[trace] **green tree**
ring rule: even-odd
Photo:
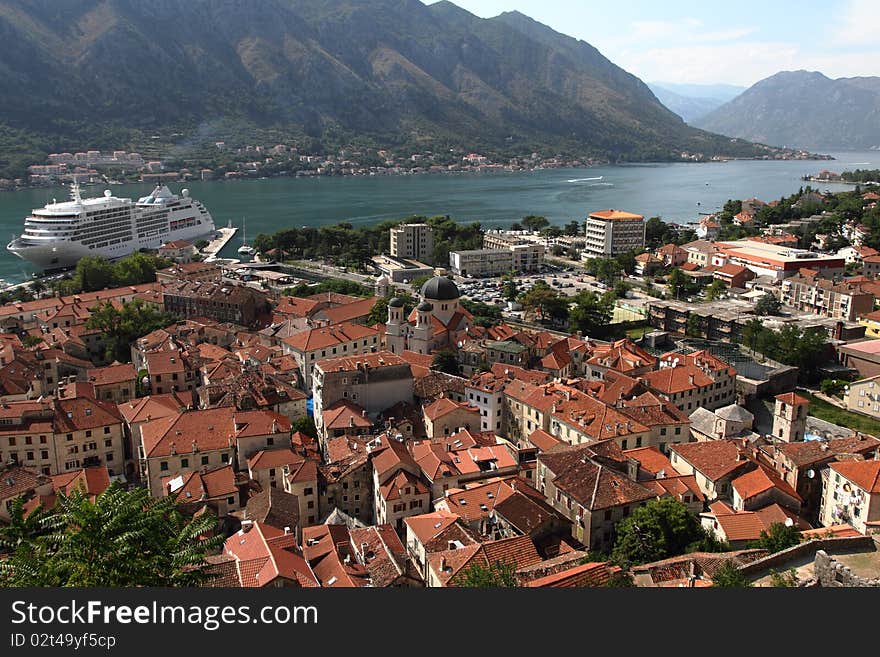
[[[632,285],[627,282],[623,280],[620,280],[615,283],[614,288],[614,295],[618,298],[626,298],[627,295],[632,288]]]
[[[612,574],[604,585],[607,588],[631,588],[635,587],[633,576],[628,571],[621,570]]]
[[[40,518],[40,529],[46,531],[20,537],[11,556],[0,562],[0,579],[9,586],[37,586],[116,587],[139,586],[192,586],[206,580],[206,555],[222,543],[223,535],[215,532],[217,519],[207,514],[189,520],[180,513],[172,496],[153,498],[145,487],[128,491],[115,482],[92,502],[78,489],[68,496],[60,495],[54,508]]]
[[[686,325],[686,335],[689,337],[703,337],[703,330],[701,318],[694,313],[690,313]]]
[[[520,223],[528,230],[534,232],[540,231],[543,228],[549,226],[549,222],[546,218],[542,216],[528,215],[522,219]]]
[[[778,315],[781,307],[781,303],[773,294],[768,292],[759,298],[755,305],[755,314],[760,316],[773,315]]]
[[[665,497],[658,500],[653,500],[634,510],[630,516],[622,520],[617,526],[617,533],[612,554],[613,561],[621,565],[640,564],[655,561],[682,554],[698,547],[703,550],[720,551],[724,546],[713,539],[701,526],[696,516],[690,512],[684,504],[671,497]]]
[[[681,293],[686,287],[688,283],[688,277],[678,267],[674,267],[671,271],[667,282],[670,293],[677,299],[678,299]]]
[[[761,531],[759,539],[749,543],[748,547],[752,549],[765,549],[773,553],[784,550],[799,544],[801,540],[801,536],[800,532],[794,525],[788,526],[782,523],[772,523],[768,531],[764,530]]]
[[[511,279],[505,281],[501,292],[503,298],[509,301],[515,301],[519,293],[518,286],[515,280]]]
[[[414,278],[410,283],[413,290],[419,292],[424,284],[434,277],[427,275]]]
[[[543,281],[539,279],[531,289],[520,295],[519,300],[526,312],[538,315],[545,320],[551,320],[564,321],[568,316],[568,299],[563,299],[557,291],[553,289]]]
[[[444,349],[437,352],[434,356],[432,363],[432,369],[438,371],[457,376],[461,374],[461,370],[457,358],[456,353],[450,349]]]
[[[384,298],[380,298],[373,306],[369,315],[367,316],[366,321],[368,325],[383,324],[388,320],[388,299]]]
[[[492,588],[511,587],[516,587],[515,566],[507,561],[497,561],[486,567],[479,563],[475,563],[460,573],[456,578],[456,583],[462,587]]]
[[[306,415],[293,419],[291,422],[291,432],[294,433],[300,432],[312,438],[318,438],[318,432],[313,417],[308,415]]]
[[[29,334],[24,336],[21,340],[24,347],[28,349],[31,349],[43,343],[43,338],[39,336]]]
[[[713,585],[720,588],[744,588],[752,586],[740,569],[736,566],[732,560],[727,560],[718,568],[712,577]]]
[[[706,297],[707,301],[713,301],[718,299],[725,293],[727,289],[723,281],[719,280],[714,280],[706,289]]]
[[[820,390],[825,394],[831,396],[839,396],[843,391],[845,385],[846,385],[844,381],[833,379],[823,379],[820,383]]]
[[[85,256],[78,261],[75,271],[74,280],[78,281],[78,286],[85,292],[100,290],[112,286],[114,279],[114,271],[113,266],[107,259],[96,256]]]
[[[756,319],[750,319],[743,327],[741,333],[741,339],[742,343],[750,348],[754,352],[758,344],[759,337],[764,328],[760,320]]]
[[[569,311],[569,330],[573,332],[581,332],[585,335],[592,336],[605,333],[612,317],[616,295],[613,291],[599,297],[595,292],[583,291],[574,297],[575,306]]]
[[[87,328],[99,330],[104,336],[106,344],[106,357],[108,361],[117,360],[121,362],[131,362],[131,344],[139,338],[157,329],[170,325],[176,321],[176,317],[159,309],[154,305],[146,303],[138,298],[125,304],[118,310],[109,302],[102,303],[95,307],[86,323]]]
[[[770,582],[772,587],[779,588],[796,588],[799,580],[796,569],[792,568],[784,572],[779,572],[774,569],[771,569],[770,574]]]
[[[564,230],[564,234],[568,236],[578,236],[582,234],[583,230],[583,225],[581,221],[573,220],[565,225]]]
[[[518,222],[513,222],[515,223],[511,224],[509,230],[518,232],[524,230],[523,225]]]

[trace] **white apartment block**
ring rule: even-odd
[[[476,250],[454,251],[449,254],[450,269],[455,275],[476,277],[487,276],[497,276],[509,272],[514,269],[514,259],[513,252],[509,250],[487,249],[480,249]]]
[[[645,221],[644,216],[617,210],[609,210],[593,213],[586,219],[586,243],[584,255],[588,257],[611,257],[634,250],[638,250],[644,247],[645,241]]]
[[[392,256],[426,262],[431,262],[433,258],[434,243],[433,230],[429,225],[422,223],[415,224],[402,224],[390,230],[390,252]]]

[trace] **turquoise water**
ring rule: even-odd
[[[727,199],[756,197],[768,201],[794,192],[803,184],[799,177],[826,169],[837,171],[859,168],[880,168],[880,152],[835,153],[836,161],[743,161],[696,164],[649,164],[505,173],[358,177],[192,182],[172,185],[174,192],[188,186],[193,197],[203,201],[220,227],[231,220],[237,226],[246,217],[249,242],[260,232],[272,232],[287,227],[314,226],[346,221],[362,226],[411,214],[448,214],[460,221],[479,221],[488,226],[505,226],[529,214],[543,215],[560,225],[598,210],[616,208],[678,222],[695,222],[701,212],[717,211]],[[67,189],[60,187],[0,193],[0,237],[4,243],[21,229],[25,215],[55,198],[67,199]],[[22,280],[32,271],[28,264],[2,250],[0,254],[0,277],[10,281]],[[151,185],[123,185],[111,187],[116,196],[143,196],[151,190]],[[242,240],[237,235],[221,254],[233,258]],[[103,187],[86,187],[84,196],[99,196]],[[841,185],[821,185],[822,189],[848,189]]]

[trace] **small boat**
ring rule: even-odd
[[[243,219],[242,236],[243,245],[239,247],[237,251],[240,254],[248,255],[252,255],[255,253],[255,249],[247,244],[246,237],[246,220]]]

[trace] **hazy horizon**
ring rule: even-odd
[[[880,3],[873,0],[839,0],[771,3],[747,0],[734,4],[714,3],[710,6],[690,0],[671,0],[665,3],[637,0],[619,4],[562,0],[450,0],[453,4],[486,19],[510,11],[519,11],[559,32],[590,43],[613,62],[646,82],[682,84],[727,84],[746,88],[780,71],[795,70],[819,71],[830,78],[880,76],[880,39],[876,31],[880,21]]]

